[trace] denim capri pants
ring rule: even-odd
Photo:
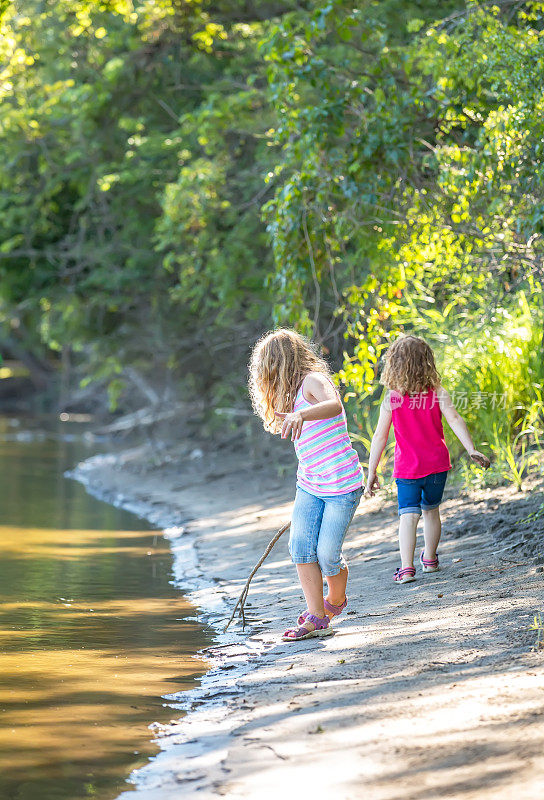
[[[362,488],[340,495],[318,497],[309,493],[297,486],[290,528],[289,549],[293,564],[318,563],[324,576],[331,577],[337,575],[346,565],[341,552],[344,539],[363,492]]]

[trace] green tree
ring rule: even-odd
[[[272,159],[267,137],[269,110],[264,108],[264,68],[256,50],[268,15],[281,12],[282,4],[170,2],[83,2],[20,0],[7,9],[2,21],[2,103],[0,111],[0,136],[5,156],[0,167],[0,248],[1,308],[6,323],[14,322],[28,345],[70,354],[85,379],[108,379],[113,401],[123,389],[131,366],[161,387],[182,376],[189,387],[214,385],[227,367],[240,369],[249,334],[269,320],[264,283],[271,266],[260,216],[260,202],[268,190],[261,180]],[[222,360],[217,348],[231,348]]]

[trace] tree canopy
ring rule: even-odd
[[[214,405],[241,402],[248,347],[261,329],[287,323],[316,338],[329,354],[345,387],[356,429],[364,442],[371,422],[380,355],[398,331],[417,331],[434,345],[445,382],[453,389],[487,397],[501,395],[504,414],[474,401],[466,413],[504,461],[537,431],[535,412],[542,390],[542,311],[544,3],[503,0],[495,3],[390,0],[290,2],[208,2],[204,0],[20,1],[2,5],[0,139],[0,324],[30,348],[67,355],[79,380],[108,380],[112,402],[125,398],[135,371],[158,387],[204,395]]]

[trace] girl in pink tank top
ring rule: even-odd
[[[423,339],[413,336],[403,336],[395,341],[387,351],[381,381],[388,390],[381,407],[379,420],[371,444],[368,479],[366,494],[372,496],[379,485],[376,475],[378,464],[386,445],[391,424],[394,430],[395,446],[393,476],[397,483],[401,565],[393,576],[397,584],[415,581],[414,557],[418,522],[422,513],[424,524],[424,548],[419,556],[423,572],[436,572],[439,568],[437,549],[441,534],[440,505],[448,472],[451,467],[450,457],[444,436],[442,421],[443,416],[472,459],[486,469],[490,463],[486,456],[476,450],[465,422],[453,405],[450,395],[441,385],[432,350]]]
[[[362,494],[363,473],[358,456],[349,439],[346,417],[339,395],[331,380],[329,368],[310,342],[293,330],[279,329],[263,336],[254,347],[250,364],[250,391],[255,411],[263,420],[265,429],[292,440],[298,460],[296,495],[290,523],[289,551],[296,567],[306,602],[306,609],[298,618],[296,626],[284,632],[283,641],[289,642],[331,634],[330,620],[347,606],[346,590],[348,570],[342,554],[343,541]],[[325,578],[328,590],[323,598],[323,582]]]

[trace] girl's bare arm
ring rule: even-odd
[[[487,469],[490,465],[489,459],[483,454],[476,450],[472,439],[465,421],[455,408],[450,395],[442,386],[437,393],[442,413],[452,430],[472,459],[481,466]]]
[[[290,413],[275,412],[277,417],[283,419],[281,437],[286,438],[291,432],[291,439],[294,440],[300,437],[302,426],[305,421],[328,419],[339,415],[342,411],[342,405],[334,386],[324,376],[317,373],[310,373],[305,379],[304,387],[305,397],[312,405],[308,408]]]
[[[388,403],[386,399],[381,406],[377,426],[372,439],[370,451],[368,473],[365,494],[372,497],[375,489],[379,488],[379,482],[376,475],[379,462],[386,445],[392,421],[392,414]]]

